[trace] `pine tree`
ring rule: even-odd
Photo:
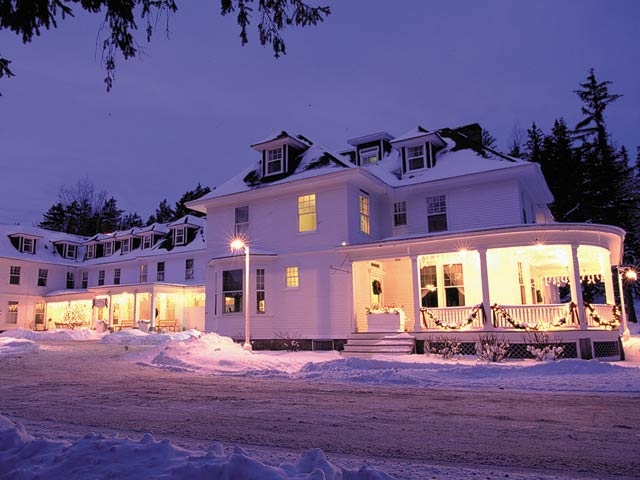
[[[150,216],[147,222],[147,226],[153,223],[168,223],[176,219],[175,212],[171,207],[165,197],[160,203],[156,209],[154,214]]]
[[[175,218],[177,219],[182,217],[188,214],[201,217],[205,215],[201,212],[197,212],[186,207],[185,203],[189,201],[198,199],[207,194],[211,191],[211,187],[202,187],[200,183],[198,183],[195,189],[185,192],[180,199],[176,204],[175,213]]]
[[[620,182],[622,176],[629,173],[623,163],[618,160],[618,154],[610,143],[605,120],[605,111],[607,106],[622,96],[609,92],[610,81],[598,82],[592,68],[586,82],[580,84],[581,89],[575,91],[583,103],[581,110],[584,117],[576,126],[574,131],[575,137],[581,144],[578,148],[583,171],[582,184],[581,220],[597,223],[620,225],[620,214],[618,210],[623,206]]]
[[[527,139],[525,145],[526,149],[525,158],[532,162],[541,163],[541,152],[543,147],[543,143],[544,135],[541,129],[533,122],[531,127],[527,131]]]
[[[64,206],[62,202],[58,202],[58,203],[50,207],[47,211],[43,216],[43,221],[38,225],[42,228],[48,229],[50,230],[64,232],[66,228],[66,211]]]

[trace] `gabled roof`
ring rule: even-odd
[[[390,141],[394,139],[392,135],[385,131],[379,132],[365,135],[347,140],[347,142],[354,147],[366,143],[373,142],[381,140]]]
[[[292,136],[284,130],[281,131],[269,136],[260,142],[251,145],[252,148],[256,150],[261,151],[268,148],[272,145],[279,144],[289,144],[301,149],[309,147],[313,144],[311,141],[302,135]]]
[[[178,227],[184,225],[195,228],[201,228],[204,223],[203,218],[192,215],[186,215],[175,221],[166,225],[170,228]]]
[[[445,146],[445,142],[439,134],[438,132],[432,132],[418,125],[417,127],[394,139],[390,142],[392,145],[398,147],[411,142],[419,138],[423,138],[431,143],[440,147]]]

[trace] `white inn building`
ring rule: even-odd
[[[76,326],[169,330],[196,328],[251,342],[254,348],[276,348],[285,340],[297,340],[303,348],[338,348],[348,354],[421,351],[427,346],[456,341],[469,354],[479,339],[506,339],[513,357],[526,357],[526,344],[546,342],[562,344],[568,357],[619,359],[623,356],[619,340],[627,325],[614,296],[621,281],[615,268],[621,263],[624,231],[614,226],[555,222],[547,206],[553,199],[538,164],[510,157],[480,146],[481,127],[476,124],[433,132],[420,127],[398,137],[382,132],[351,139],[343,152],[329,152],[306,137],[281,131],[252,146],[255,159],[246,169],[188,206],[206,217],[187,216],[176,222],[84,238],[22,226],[0,226],[0,269],[0,330],[19,327],[37,329]],[[238,237],[244,242],[239,251],[230,249],[231,240]]]

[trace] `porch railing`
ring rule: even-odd
[[[510,330],[563,330],[580,328],[577,307],[573,302],[566,304],[508,305],[494,305],[486,309],[494,328]],[[482,305],[475,306],[436,308],[421,308],[421,322],[423,330],[465,330],[482,329],[489,325],[485,320]],[[586,303],[584,309],[588,328],[615,329],[620,326],[620,316],[617,306]]]
[[[575,304],[570,303],[568,304],[548,304],[526,305],[512,305],[506,306],[494,305],[491,307],[493,324],[495,328],[541,330],[564,328],[574,329],[579,327],[578,317]]]

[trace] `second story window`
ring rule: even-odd
[[[20,283],[20,279],[21,267],[19,266],[10,266],[10,270],[9,283],[12,285],[19,285]]]
[[[283,157],[283,150],[282,146],[277,148],[266,151],[266,174],[269,175],[284,172]]]
[[[40,268],[39,269],[38,273],[37,286],[42,286],[42,287],[46,286],[47,283],[48,269]]]
[[[285,272],[285,283],[286,287],[291,288],[295,288],[299,287],[299,272],[297,266],[293,266],[289,267],[286,267]]]
[[[298,232],[316,231],[316,198],[315,194],[311,194],[298,197],[298,226],[299,224]]]
[[[174,241],[174,245],[184,245],[186,242],[186,227],[181,227],[174,229],[173,233],[174,237],[173,239]]]
[[[114,268],[114,273],[113,284],[115,285],[119,285],[121,280],[121,270],[120,268],[116,268],[115,270]]]
[[[366,234],[370,234],[370,209],[369,196],[366,192],[360,191],[359,198],[360,224],[360,231]]]
[[[158,282],[164,282],[165,278],[165,262],[158,262],[157,265],[157,278],[156,278]]]
[[[104,270],[100,270],[98,273],[98,286],[101,286],[105,284],[105,272]]]
[[[447,231],[446,198],[443,194],[439,196],[429,197],[427,199],[427,215],[428,231],[431,232]]]
[[[401,226],[407,224],[406,201],[394,202],[394,226]]]
[[[185,264],[185,280],[192,280],[194,277],[194,259],[186,259]]]
[[[73,272],[67,272],[66,277],[66,288],[69,289],[74,289],[74,276]]]
[[[83,273],[82,271],[81,284],[81,288],[84,289],[88,288],[88,272],[84,271]]]
[[[141,265],[140,266],[140,283],[146,283],[148,280],[148,268],[147,264],[143,264]]]
[[[248,234],[249,218],[249,206],[243,206],[241,207],[235,207],[235,216],[234,233],[236,237],[244,237]]]

